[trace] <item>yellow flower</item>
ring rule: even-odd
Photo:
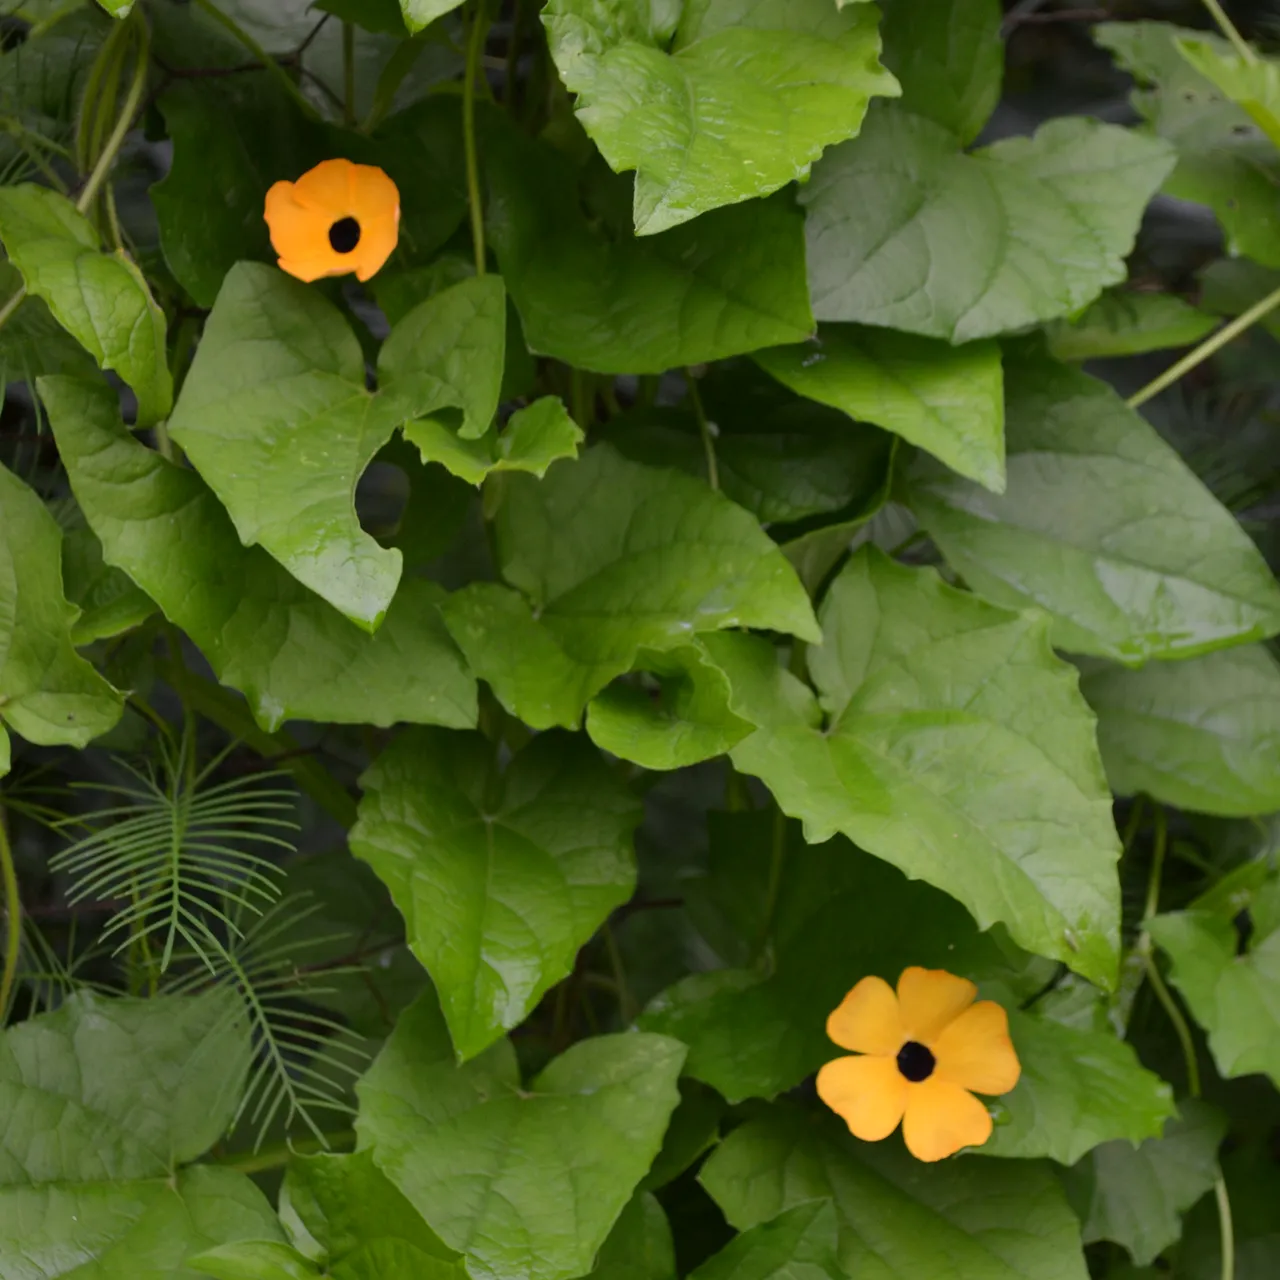
[[[375,166],[359,165],[341,158],[322,162],[293,182],[277,181],[267,193],[264,214],[281,269],[305,282],[354,272],[361,281],[369,280],[385,263],[397,245],[400,214],[399,190],[387,174]]]
[[[844,1119],[854,1136],[867,1142],[885,1139],[902,1123],[906,1147],[920,1161],[936,1162],[966,1147],[984,1144],[992,1134],[992,1117],[974,1094],[999,1095],[1014,1089],[1022,1070],[1010,1038],[1006,1011],[991,1000],[974,1003],[978,990],[973,983],[944,971],[910,967],[901,974],[896,993],[881,977],[862,978],[828,1019],[826,1032],[835,1043],[862,1056],[840,1058],[826,1064],[818,1073],[817,1086],[821,1099]]]

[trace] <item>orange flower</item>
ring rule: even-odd
[[[305,282],[354,272],[360,281],[367,281],[383,266],[397,245],[400,213],[399,192],[391,178],[378,167],[355,164],[344,159],[329,159],[312,168],[295,182],[277,181],[267,193],[264,214],[281,269]]]
[[[992,1120],[985,1106],[972,1094],[1000,1095],[1016,1087],[1021,1067],[1009,1035],[1007,1014],[991,1000],[974,1003],[978,990],[973,983],[944,971],[910,967],[901,974],[896,992],[879,976],[862,978],[828,1019],[826,1032],[835,1043],[862,1056],[840,1058],[826,1064],[817,1075],[817,1089],[822,1100],[845,1120],[855,1137],[869,1142],[887,1138],[902,1121],[905,1144],[914,1157],[927,1162],[939,1161],[964,1147],[984,1144],[992,1133]]]

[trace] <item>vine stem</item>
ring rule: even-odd
[[[7,933],[3,969],[0,975],[0,1022],[3,1021],[16,977],[21,945],[21,902],[15,866],[4,820],[0,813],[0,877],[3,881]]]
[[[1142,958],[1145,975],[1172,1025],[1183,1053],[1188,1079],[1189,1096],[1196,1100],[1202,1096],[1202,1083],[1194,1044],[1188,1023],[1159,971],[1153,952],[1151,936],[1147,928],[1149,921],[1158,913],[1162,875],[1168,844],[1167,820],[1163,808],[1156,806],[1153,856],[1138,948]],[[1235,1280],[1234,1231],[1229,1195],[1223,1176],[1219,1171],[1214,1186],[1220,1225],[1221,1251],[1221,1280]],[[1136,823],[1132,831],[1136,836]]]
[[[286,92],[300,107],[309,118],[316,119],[319,114],[294,81],[275,58],[268,54],[255,38],[228,15],[222,12],[212,0],[193,0],[194,4],[220,25],[235,39],[247,49],[279,83]]]
[[[488,25],[485,0],[475,0],[471,21],[464,77],[463,116],[464,143],[469,210],[477,276],[483,277],[486,273],[486,249],[476,141],[475,116],[475,95]]]
[[[1229,41],[1246,64],[1255,65],[1258,61],[1257,55],[1232,22],[1218,0],[1203,0],[1204,5],[1224,35]]]
[[[355,1139],[354,1131],[347,1129],[323,1134],[317,1137],[276,1144],[258,1151],[239,1154],[215,1161],[219,1167],[250,1175],[269,1171],[286,1165],[292,1157],[319,1153],[354,1145]]]
[[[686,375],[691,403],[697,419],[707,466],[708,482],[713,490],[719,490],[718,460],[716,455],[713,432],[703,404],[696,378],[691,371],[686,371]]]
[[[1234,1280],[1235,1272],[1235,1257],[1233,1219],[1229,1197],[1224,1178],[1219,1171],[1215,1181],[1214,1188],[1220,1222],[1222,1247],[1221,1274],[1222,1280]]]
[[[1129,398],[1128,407],[1138,408],[1163,391],[1211,357],[1227,344],[1280,306],[1280,287],[1241,315],[1218,330],[1181,360]]]
[[[92,207],[113,166],[140,106],[146,86],[150,45],[150,31],[145,21],[139,16],[137,28],[140,32],[133,78],[124,106],[87,181],[76,202],[77,211],[84,215]]]

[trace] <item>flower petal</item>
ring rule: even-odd
[[[327,215],[330,222],[356,213],[357,189],[361,170],[369,167],[356,165],[345,159],[338,158],[324,161],[309,170],[294,183],[297,202],[305,207]]]
[[[265,203],[264,214],[273,247],[280,257],[292,259],[330,259],[333,255],[328,240],[329,221],[326,215],[304,207],[296,201],[294,184],[278,181],[268,191]]]
[[[898,1070],[894,1058],[877,1056],[842,1057],[824,1065],[817,1075],[817,1091],[824,1103],[843,1118],[854,1136],[865,1141],[879,1141],[892,1133],[902,1119],[908,1096],[908,1083]]]
[[[357,276],[360,281],[366,281],[382,268],[396,247],[398,240],[398,220],[395,216],[385,215],[362,222],[361,240],[353,254],[347,260],[355,266]]]
[[[943,970],[928,970],[918,967],[908,967],[900,976],[897,991],[903,1026],[907,1037],[930,1046],[942,1030],[972,1004],[978,992],[974,983]]]
[[[966,1147],[980,1146],[989,1139],[994,1125],[986,1109],[974,1096],[956,1084],[939,1079],[936,1075],[923,1082],[908,1086],[903,1131],[906,1146],[913,1156],[924,1162],[936,1162]]]
[[[906,1038],[899,1013],[898,998],[887,982],[877,976],[868,976],[859,981],[827,1020],[827,1034],[837,1045],[855,1052],[892,1056],[896,1054]]]
[[[1020,1076],[1020,1064],[1009,1034],[1007,1014],[1001,1006],[992,1001],[981,1001],[968,1009],[946,1027],[936,1039],[933,1048],[937,1061],[936,1077],[978,1093],[996,1095],[1008,1092],[1014,1088]]]
[[[394,222],[399,220],[400,194],[395,182],[382,170],[374,166],[356,165],[352,185],[352,206],[350,211],[364,227],[375,221],[390,217]]]
[[[299,257],[293,258],[279,257],[277,264],[282,271],[306,283],[310,283],[322,278],[350,273],[350,266],[335,261],[336,255],[331,254],[326,257]]]

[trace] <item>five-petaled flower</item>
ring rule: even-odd
[[[826,1032],[835,1043],[862,1056],[842,1057],[826,1064],[818,1073],[817,1086],[821,1099],[844,1119],[854,1136],[870,1142],[885,1139],[902,1123],[905,1145],[918,1160],[933,1162],[987,1141],[993,1131],[990,1113],[974,1094],[1001,1095],[1016,1087],[1021,1068],[1010,1038],[1006,1011],[993,1001],[974,1002],[978,991],[972,982],[944,971],[910,967],[901,974],[896,993],[882,978],[870,976],[859,981],[828,1019]]]
[[[378,167],[355,164],[344,159],[330,159],[312,168],[295,182],[277,181],[267,193],[264,214],[281,269],[305,282],[354,272],[361,281],[369,280],[385,263],[397,245],[400,214],[399,191],[392,179]]]

